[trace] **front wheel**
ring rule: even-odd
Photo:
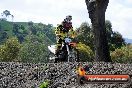
[[[68,57],[69,58],[69,62],[79,62],[79,51],[76,49],[74,48],[70,50],[70,53]]]

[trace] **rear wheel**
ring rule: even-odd
[[[53,53],[49,52],[49,54],[47,56],[48,63],[54,63],[55,61],[55,55]]]

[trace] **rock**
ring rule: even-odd
[[[110,88],[115,86],[119,88],[125,88],[123,87],[129,88],[132,84],[132,82],[127,84],[94,84],[85,84],[80,86],[77,82],[76,69],[78,65],[78,63],[56,63],[58,64],[50,63],[47,64],[43,63],[34,64],[28,63],[22,63],[4,62],[0,62],[0,88],[38,88],[42,82],[43,83],[46,79],[49,79],[50,81],[49,88],[53,88],[54,86],[58,86],[57,88],[61,87],[62,88],[97,88],[101,87],[106,88]],[[104,62],[98,63],[94,63],[86,62],[81,64],[84,66],[87,65],[91,64],[90,69],[88,73],[91,74],[104,74],[108,73],[117,74],[118,71],[118,74],[131,74],[132,76],[132,65],[130,64],[122,64],[114,63],[116,64],[106,63],[102,63]],[[59,87],[58,85],[59,83]]]

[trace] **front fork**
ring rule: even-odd
[[[69,57],[70,51],[69,50],[69,46],[67,44],[66,46],[68,54],[68,63],[70,58]]]

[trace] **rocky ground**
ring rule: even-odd
[[[49,88],[132,88],[132,81],[128,83],[123,83],[105,84],[89,84],[79,85],[77,82],[76,77],[76,71],[78,64],[79,63],[56,63],[58,64],[50,63],[47,64],[43,63],[39,63],[35,64],[31,63],[26,63],[8,62],[1,62],[0,65],[0,88],[39,88],[40,84],[46,80],[46,79],[50,80]],[[132,75],[132,64],[125,64],[113,63],[115,64],[109,63],[103,63],[105,62],[95,63],[96,62],[90,63],[86,62],[84,63],[80,63],[84,66],[89,65],[90,67],[90,71],[87,72],[90,74],[127,74]]]

